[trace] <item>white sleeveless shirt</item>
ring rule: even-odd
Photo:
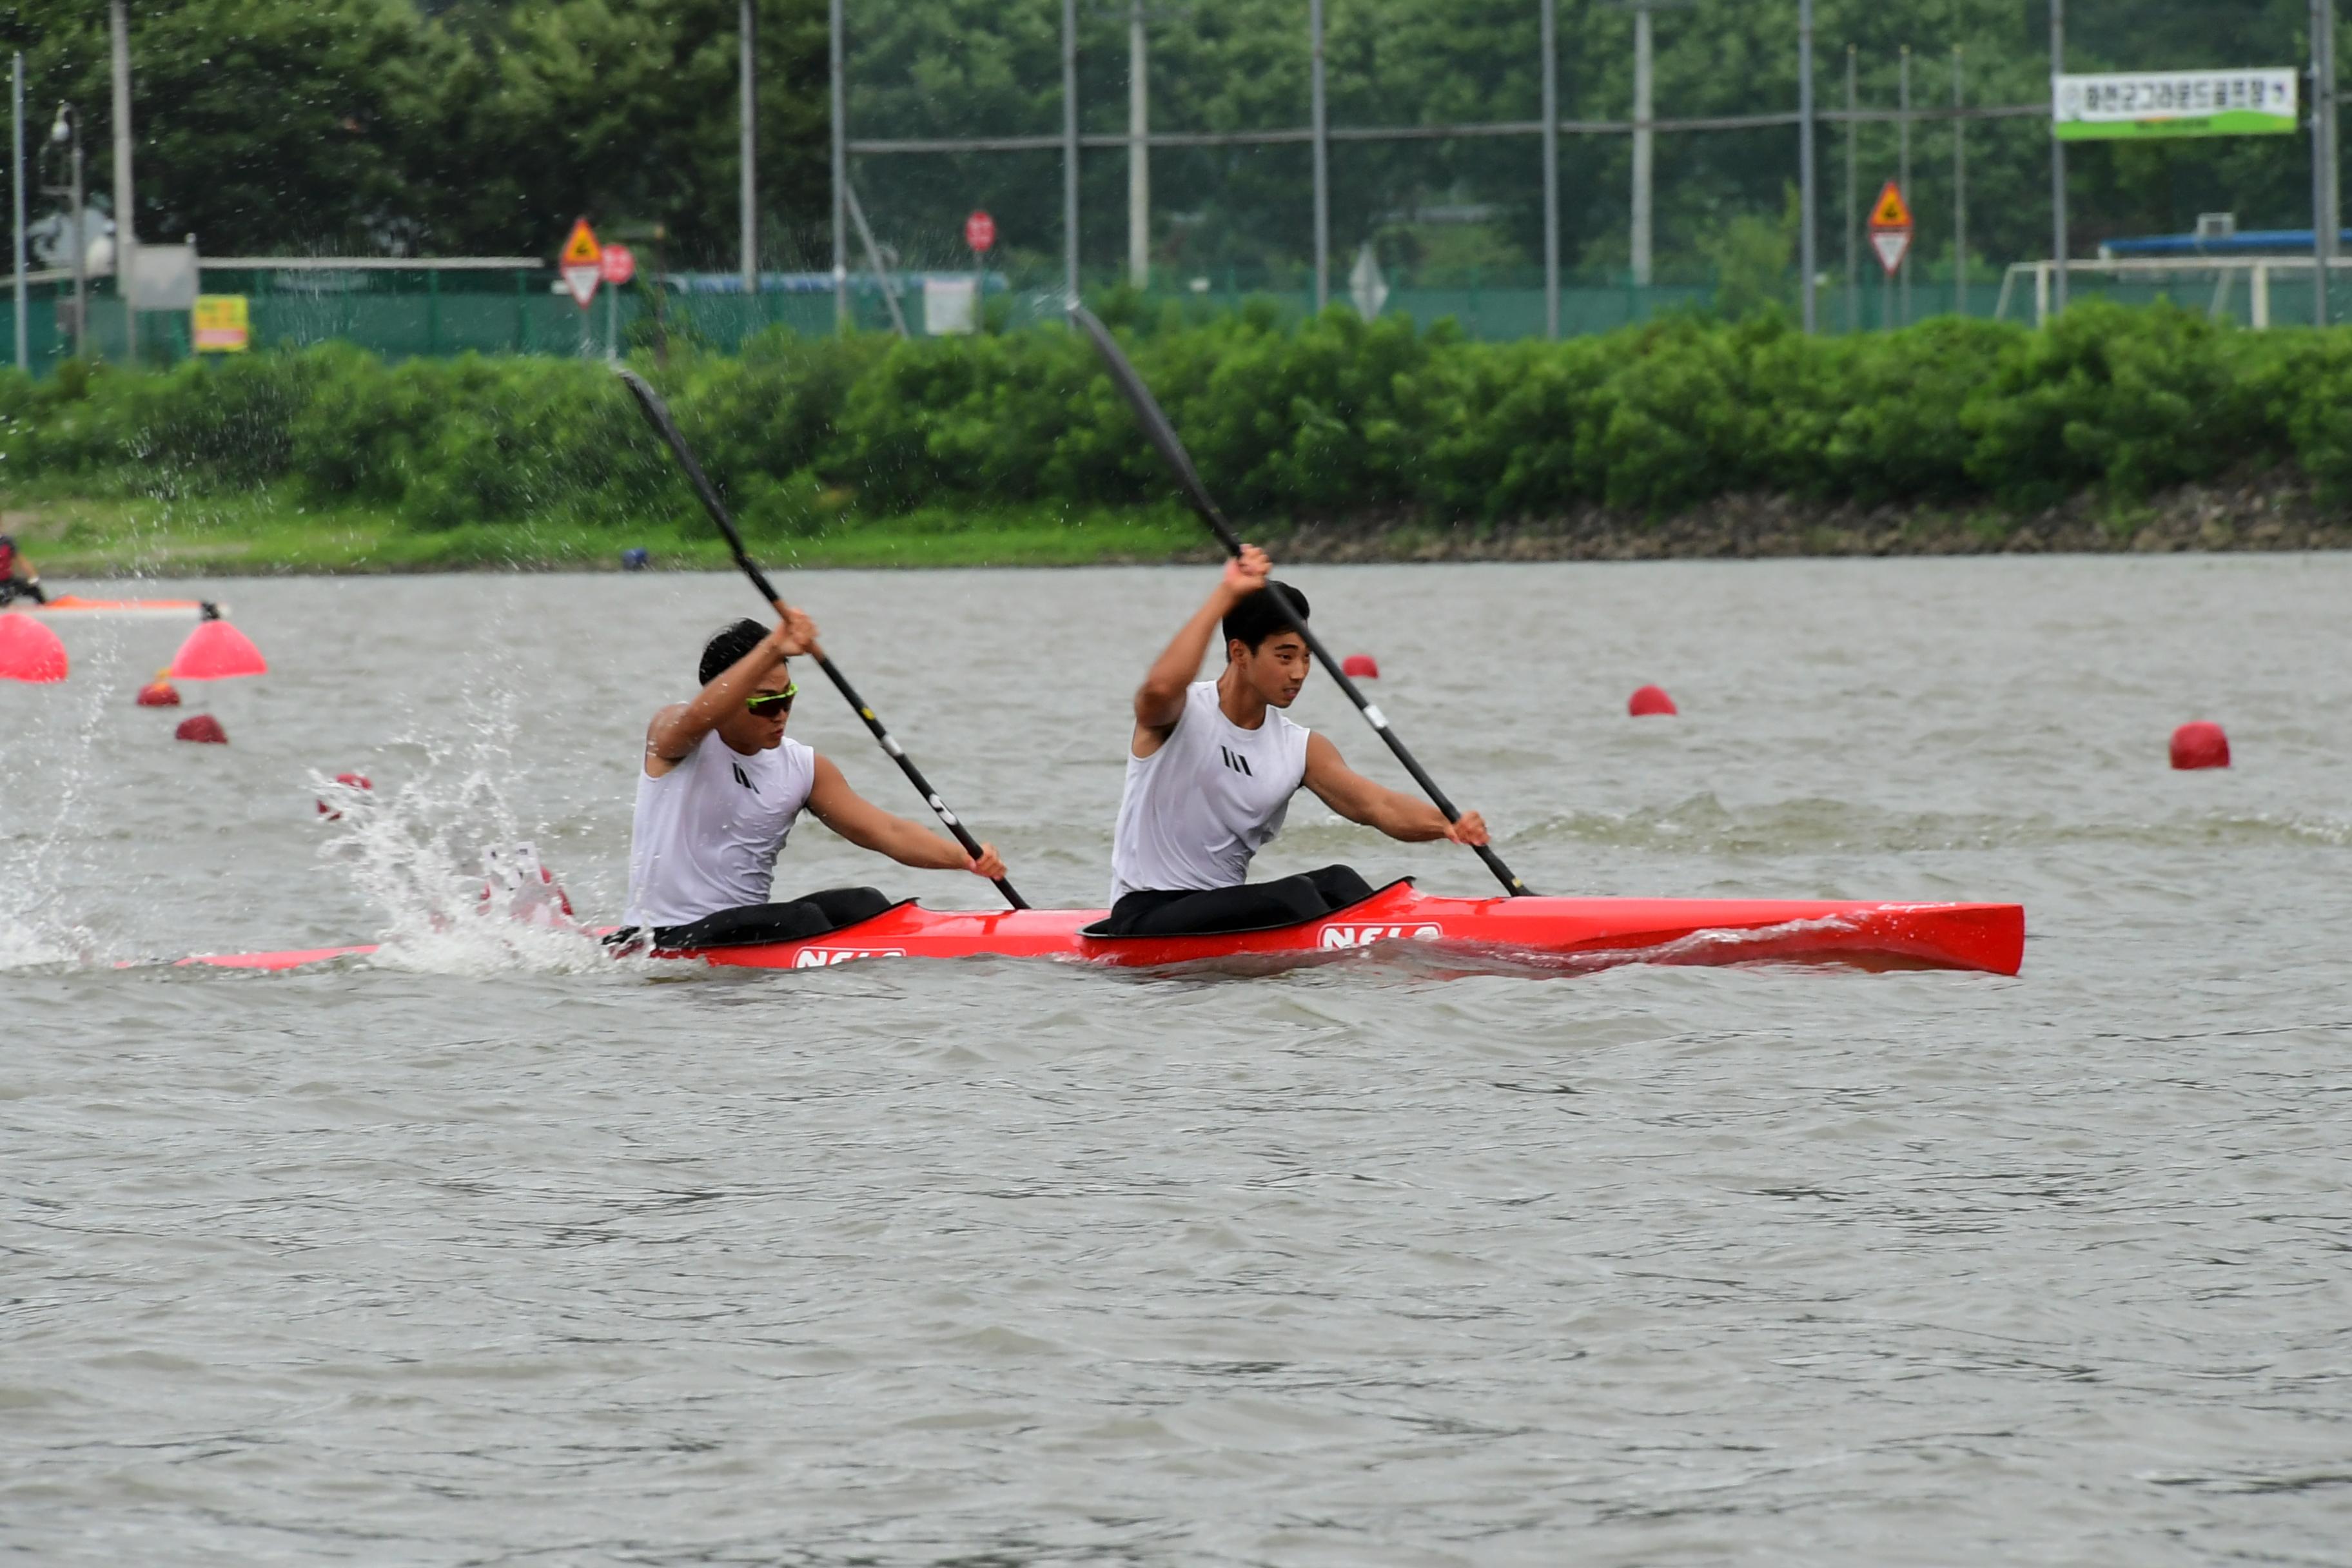
[[[1114,841],[1111,901],[1137,890],[1179,891],[1213,889],[1241,885],[1255,853],[1281,831],[1289,799],[1303,784],[1309,731],[1271,707],[1257,730],[1242,729],[1222,712],[1215,681],[1200,681],[1188,688],[1183,712],[1162,745],[1148,758],[1129,754]]]
[[[789,737],[774,749],[740,755],[714,731],[669,772],[656,779],[639,767],[630,859],[630,892],[624,924],[650,928],[680,925],[725,910],[771,902],[774,863],[814,786],[814,752]]]

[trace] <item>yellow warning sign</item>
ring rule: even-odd
[[[1885,184],[1870,218],[1869,226],[1874,230],[1909,230],[1913,226],[1912,216],[1896,182],[1890,180]]]
[[[562,266],[595,266],[601,258],[602,248],[589,224],[583,217],[576,221],[563,249],[562,258]]]

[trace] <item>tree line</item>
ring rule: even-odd
[[[131,7],[140,233],[153,238],[194,232],[210,253],[546,254],[582,212],[610,226],[666,226],[677,262],[731,266],[737,228],[736,0],[135,0]],[[853,137],[1052,134],[1061,126],[1060,0],[848,0]],[[1537,0],[1328,0],[1327,64],[1332,123],[1399,125],[1529,120],[1538,113]],[[1507,273],[1541,258],[1538,142],[1517,137],[1339,144],[1332,156],[1333,240],[1340,257],[1373,239],[1391,265]],[[2046,98],[2047,0],[1817,0],[1818,94],[1825,110],[1840,106],[1850,46],[1865,108],[1892,108],[1905,45],[1919,106],[1948,104],[1957,47],[1970,103],[2034,103]],[[1219,132],[1304,125],[1309,91],[1304,0],[1147,0],[1153,129]],[[2248,227],[2307,223],[2310,163],[2302,137],[2091,146],[2071,158],[2075,241],[2186,228],[2200,210],[2235,210]],[[1153,258],[1171,272],[1297,270],[1311,249],[1311,169],[1305,146],[1165,149],[1153,156]],[[1057,153],[857,157],[852,173],[882,238],[910,261],[958,261],[961,217],[974,205],[997,213],[1008,263],[1059,256]],[[828,261],[826,0],[759,0],[761,242],[771,266]],[[1656,174],[1660,278],[1705,276],[1744,225],[1791,239],[1795,132],[1775,129],[1662,135]],[[1657,12],[1656,112],[1663,118],[1771,112],[1796,103],[1796,0],[1701,0]],[[2297,64],[2304,49],[2305,0],[2070,0],[2070,67],[2080,69]],[[100,201],[110,170],[106,8],[91,0],[29,0],[0,9],[0,32],[26,52],[34,138],[61,99],[79,106]],[[1969,127],[1970,250],[1999,262],[2048,253],[2047,126],[2030,118]],[[1612,277],[1628,254],[1629,139],[1576,136],[1563,142],[1561,189],[1566,261],[1573,273]],[[1619,121],[1631,113],[1633,19],[1616,0],[1559,0],[1560,101],[1569,118]],[[1129,0],[1079,6],[1081,121],[1089,133],[1126,129]],[[1083,255],[1106,270],[1126,254],[1126,154],[1104,148],[1083,157]],[[1913,143],[1920,258],[1930,266],[1951,252],[1949,127],[1921,124]],[[1823,257],[1842,260],[1843,132],[1822,136]],[[1895,131],[1874,124],[1860,134],[1863,199],[1895,171]]]

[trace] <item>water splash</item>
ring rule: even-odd
[[[360,891],[383,912],[386,921],[370,964],[412,972],[457,975],[610,973],[616,967],[594,935],[559,909],[560,893],[517,901],[514,888],[489,898],[493,882],[514,873],[525,834],[492,768],[476,766],[445,775],[430,766],[404,784],[361,791],[313,773],[321,799],[342,814],[321,856],[345,868]]]

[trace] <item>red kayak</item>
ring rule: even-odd
[[[1103,910],[932,910],[905,901],[868,921],[810,940],[660,954],[731,967],[798,970],[879,958],[1036,957],[1129,967],[1150,967],[1240,960],[1255,968],[1293,966],[1386,943],[1425,943],[1446,954],[1570,969],[1636,962],[1705,965],[1762,961],[1843,962],[1875,968],[1936,968],[2015,974],[2021,963],[2025,920],[2019,905],[1595,898],[1449,898],[1423,895],[1402,880],[1343,910],[1313,921],[1254,931],[1197,936],[1108,937],[1087,934]],[[278,971],[374,952],[371,946],[194,958],[182,963]]]

